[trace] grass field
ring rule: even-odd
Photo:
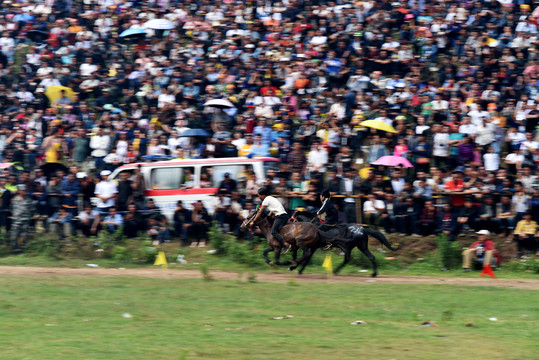
[[[537,343],[539,336],[539,310],[537,304],[537,291],[518,290],[504,288],[419,285],[300,283],[275,284],[255,282],[149,279],[134,278],[12,277],[0,276],[0,346],[2,359],[256,359],[286,359],[459,359],[538,359]],[[415,326],[428,320],[437,322],[438,327],[421,327]],[[355,320],[364,320],[366,325],[350,325]],[[286,315],[294,316],[288,319],[272,320]],[[124,313],[132,314],[132,318],[123,318]],[[499,321],[489,321],[494,316]]]

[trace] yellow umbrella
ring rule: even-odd
[[[65,92],[65,96],[69,97],[71,100],[74,94],[74,93],[72,89],[68,87],[62,86],[49,86],[45,92],[45,94],[48,98],[51,103],[52,104],[62,96],[61,91],[62,90],[66,91]]]
[[[375,129],[393,133],[396,133],[396,131],[393,127],[382,120],[367,120],[360,123],[360,125],[367,127],[373,128]]]
[[[359,170],[359,174],[362,179],[367,179],[368,177],[369,171],[374,169],[371,167],[365,167]]]

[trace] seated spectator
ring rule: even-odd
[[[194,204],[194,208],[192,214],[191,236],[194,238],[190,246],[193,247],[199,246],[200,247],[206,247],[207,235],[208,230],[211,225],[211,219],[207,211],[202,202],[203,201],[199,201]]]
[[[469,272],[472,268],[472,261],[482,259],[483,265],[491,264],[495,249],[494,243],[492,240],[488,240],[488,236],[490,236],[490,232],[484,229],[477,232],[478,236],[478,240],[473,243],[470,248],[463,251],[463,262],[462,266],[464,272]]]
[[[427,200],[425,203],[420,215],[419,222],[422,237],[423,236],[427,236],[435,233],[437,222],[437,211],[433,204],[432,200]]]
[[[447,204],[444,204],[438,216],[438,228],[447,236],[449,241],[455,240],[454,234],[454,229],[453,214],[451,214],[451,205]]]
[[[59,234],[60,238],[62,239],[67,237],[71,237],[73,234],[73,225],[72,223],[73,215],[64,208],[60,207],[48,220],[49,226],[51,233]]]
[[[397,226],[396,223],[397,215],[396,211],[400,205],[400,200],[397,199],[393,193],[385,193],[385,209],[380,216],[380,224],[384,229],[385,232],[390,234],[394,228],[396,230]]]
[[[195,183],[194,180],[194,174],[190,173],[187,173],[186,176],[186,181],[181,185],[181,189],[184,190],[186,190],[194,188]]]
[[[530,212],[526,212],[524,215],[523,220],[519,221],[516,226],[513,239],[517,244],[518,251],[517,254],[517,259],[523,256],[525,251],[529,251],[532,257],[536,254],[537,248],[537,236],[539,236],[539,227],[536,221],[532,220],[532,216]]]
[[[454,225],[453,235],[456,236],[465,228],[476,231],[478,227],[479,214],[477,208],[473,202],[473,197],[467,196],[464,203],[464,206],[460,209],[456,219],[456,223]]]
[[[418,216],[419,212],[417,208],[417,205],[412,197],[406,197],[404,203],[400,205],[397,211],[397,228],[399,233],[407,235],[419,236],[417,233],[419,229],[416,227],[417,225]]]
[[[497,223],[499,229],[505,232],[505,236],[509,236],[515,226],[515,212],[514,207],[511,201],[511,197],[508,195],[502,195],[501,198],[500,203],[497,204],[496,209],[496,216],[495,220]]]
[[[162,215],[152,215],[148,220],[148,227],[147,234],[151,237],[153,245],[157,245],[167,243],[170,241],[170,231],[168,227],[168,222],[166,217]]]
[[[110,234],[114,233],[119,227],[123,225],[123,217],[119,214],[117,212],[116,207],[112,206],[113,207],[110,207],[108,211],[108,215],[106,215],[103,222],[102,223]]]
[[[139,212],[135,203],[130,203],[132,204],[127,205],[127,211],[124,215],[123,232],[127,238],[133,238],[137,237],[139,232],[145,229],[145,220],[141,213]]]
[[[99,211],[93,210],[91,204],[85,204],[83,211],[79,213],[78,218],[79,219],[78,226],[84,236],[88,237],[93,236],[97,236],[99,230],[100,220],[100,216]]]
[[[385,210],[385,205],[383,201],[375,198],[377,197],[373,194],[369,194],[367,197],[367,201],[363,204],[363,210],[364,220],[363,220],[365,224],[374,225],[378,225],[379,221],[380,214]]]
[[[219,190],[216,197],[213,199],[214,217],[217,222],[219,227],[223,230],[227,209],[229,205],[230,207],[231,201],[229,197],[225,196],[226,192],[225,190]]]
[[[175,210],[173,218],[174,224],[174,228],[176,235],[180,237],[181,242],[183,245],[187,244],[188,238],[188,232],[192,224],[192,215],[190,211],[183,206],[183,202],[181,200],[177,202],[177,207]]]

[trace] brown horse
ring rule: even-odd
[[[269,247],[263,253],[266,263],[272,264],[267,254],[273,250],[275,259],[273,263],[277,265],[290,265],[289,270],[292,271],[301,264],[302,266],[297,273],[301,274],[318,248],[324,245],[321,241],[318,229],[314,224],[307,222],[298,222],[285,225],[280,232],[286,242],[292,246],[293,260],[285,262],[280,262],[281,250],[283,245],[271,235],[271,224],[267,218],[260,218],[255,225],[259,227],[262,233],[266,237]],[[254,211],[253,214],[244,220],[240,228],[243,231],[247,229],[247,225],[251,222],[256,214]],[[296,260],[298,248],[303,251],[303,255]]]

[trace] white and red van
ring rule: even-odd
[[[226,172],[234,180],[238,181],[249,172],[253,172],[258,180],[265,179],[267,168],[277,168],[279,164],[279,159],[268,157],[259,158],[222,158],[175,160],[127,164],[114,170],[111,176],[111,180],[118,179],[121,172],[127,171],[131,173],[141,164],[141,172],[144,176],[146,184],[146,197],[153,199],[164,215],[171,220],[178,200],[182,200],[186,208],[191,209],[194,202],[202,200],[209,212],[213,213],[213,201]]]

